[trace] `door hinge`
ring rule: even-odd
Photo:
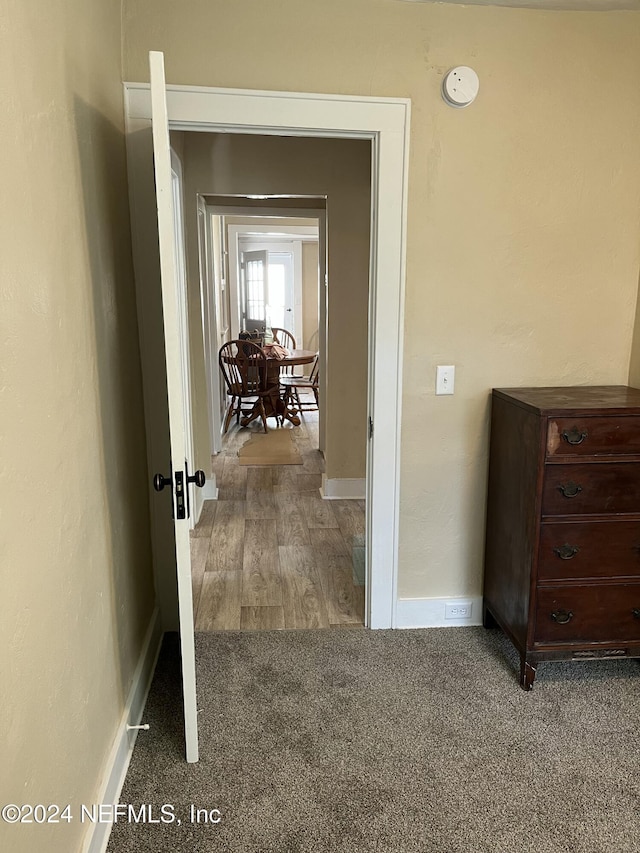
[[[369,416],[368,421],[368,435],[369,439],[372,439],[373,435],[373,421],[371,417],[372,416]]]

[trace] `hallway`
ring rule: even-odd
[[[219,500],[206,502],[198,525],[192,533],[192,583],[196,631],[299,629],[364,627],[364,559],[365,501],[324,501],[319,494],[324,459],[317,448],[318,412],[305,412],[300,427],[293,427],[293,437],[304,463],[300,465],[241,467],[236,453],[254,430],[232,426],[225,438],[223,452],[212,459],[219,490]]]

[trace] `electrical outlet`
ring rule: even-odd
[[[464,602],[445,603],[445,619],[467,619],[471,618],[472,610],[472,602],[468,601],[462,601]]]

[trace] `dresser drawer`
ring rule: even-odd
[[[595,463],[557,464],[546,464],[542,500],[542,515],[602,514],[615,513],[633,513],[640,512],[640,462]]]
[[[553,587],[539,589],[537,595],[535,643],[575,643],[640,641],[640,584],[613,584],[606,585]]]
[[[547,425],[547,438],[546,449],[547,457],[567,456],[625,454],[630,455],[640,454],[640,416],[627,416],[623,417],[584,417],[550,418]]]
[[[584,522],[545,522],[541,526],[538,560],[538,579],[543,581],[624,576],[640,576],[640,521],[618,521]]]

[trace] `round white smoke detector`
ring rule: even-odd
[[[467,66],[459,66],[450,70],[445,76],[443,81],[442,90],[443,97],[446,103],[453,107],[460,108],[466,107],[472,103],[476,97],[479,89],[479,78],[475,71],[471,68]]]

